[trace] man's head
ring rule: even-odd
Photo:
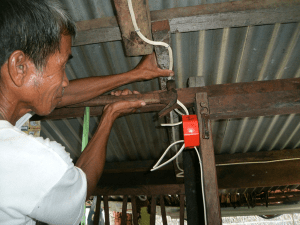
[[[6,62],[9,56],[16,50],[21,50],[28,56],[29,56],[38,68],[40,68],[46,64],[47,58],[50,54],[52,54],[59,49],[61,34],[74,36],[76,32],[75,25],[68,15],[57,1],[53,0],[0,0],[0,67]]]
[[[65,66],[71,53],[71,40],[76,31],[74,23],[56,1],[52,0],[1,0],[0,5],[0,65],[1,69],[0,78],[0,94],[5,93],[4,99],[11,99],[4,106],[0,104],[0,109],[11,107],[12,99],[21,102],[22,107],[18,102],[18,108],[27,108],[41,115],[49,114],[62,98],[63,90],[68,84],[68,80],[65,73]]]

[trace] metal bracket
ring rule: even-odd
[[[208,129],[209,111],[208,102],[204,102],[204,101],[200,103],[200,112],[202,119],[202,138],[205,139],[209,139],[209,127]]]

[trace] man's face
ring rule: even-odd
[[[60,46],[60,50],[55,53],[48,58],[47,65],[40,71],[38,71],[34,68],[31,69],[30,82],[33,85],[29,85],[34,88],[34,92],[36,96],[32,96],[33,101],[31,104],[33,111],[39,115],[46,115],[50,113],[58,104],[62,100],[64,88],[68,86],[69,82],[65,72],[65,67],[67,62],[71,55],[71,36],[62,35]]]

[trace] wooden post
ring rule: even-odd
[[[123,198],[122,212],[122,216],[121,225],[126,225],[127,221],[127,202],[128,196],[126,195],[124,195]]]
[[[156,195],[152,195],[151,206],[150,222],[150,225],[155,225],[156,208]]]
[[[136,200],[136,196],[131,196],[132,211],[133,217],[133,225],[138,225],[138,220],[137,209]]]
[[[202,160],[203,170],[204,190],[206,210],[207,221],[209,225],[215,225],[222,224],[221,218],[219,198],[218,191],[217,176],[216,172],[215,159],[212,136],[211,125],[209,118],[209,105],[207,96],[207,92],[196,93],[196,101],[197,115],[199,124],[200,136],[200,152]]]
[[[163,20],[165,21],[157,21],[152,23],[152,30],[153,40],[163,42],[169,44],[171,47],[171,35],[169,21],[167,20]],[[163,46],[154,46],[157,62],[160,68],[165,69],[169,69],[170,60],[169,59],[169,53],[167,48]],[[176,142],[174,141],[179,140],[180,136],[178,127],[173,127],[168,130],[169,139],[171,143]],[[172,113],[166,116],[165,115],[166,123],[174,123],[179,122],[179,118],[177,114],[176,113]],[[159,82],[161,90],[166,90],[166,83],[168,79],[167,77],[160,77]],[[176,174],[180,173],[181,172],[177,167],[175,159],[173,162],[175,173]],[[181,180],[182,180],[182,178],[178,178],[176,175],[176,179],[179,184]],[[176,150],[178,150],[178,146],[174,146]],[[174,80],[174,77],[170,78]]]
[[[167,225],[167,221],[165,208],[164,199],[164,195],[160,195],[160,199],[161,213],[163,224],[163,225]]]
[[[101,210],[101,196],[99,195],[97,195],[96,210],[94,218],[94,225],[98,225],[99,223],[100,214]]]
[[[185,201],[184,199],[185,195],[181,194],[180,197],[180,225],[184,225],[184,217],[185,205]]]
[[[105,225],[110,225],[109,214],[109,209],[108,200],[108,196],[106,195],[102,198],[104,198],[104,204],[105,218]]]

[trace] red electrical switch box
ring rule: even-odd
[[[182,116],[183,130],[185,147],[188,148],[192,148],[195,146],[199,146],[200,144],[200,138],[199,129],[198,120],[196,115],[184,115]]]

